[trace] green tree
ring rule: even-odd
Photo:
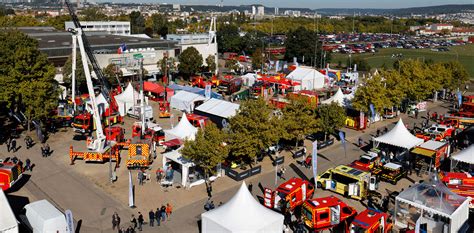
[[[363,59],[359,57],[355,57],[352,61],[350,60],[352,59],[348,58],[346,63],[347,67],[354,67],[355,63],[357,66],[357,70],[360,71],[364,71],[368,72],[371,70],[371,66],[369,64],[366,59]]]
[[[236,115],[230,119],[230,136],[231,152],[232,158],[237,161],[249,164],[263,150],[276,143],[280,138],[279,136],[281,131],[278,126],[279,119],[273,115],[273,111],[262,98],[255,100],[249,100],[242,102]]]
[[[335,130],[342,128],[345,124],[346,116],[346,112],[344,108],[336,103],[332,103],[328,104],[319,106],[317,110],[317,118],[319,119],[320,123],[319,125],[321,130],[325,133],[325,140],[329,134],[333,134],[337,131]]]
[[[230,25],[224,24],[218,28],[217,33],[217,41],[219,45],[218,50],[219,48],[219,52],[240,52],[242,47],[241,42],[241,38],[240,36],[238,27],[232,24]]]
[[[283,116],[281,120],[282,128],[282,138],[289,140],[294,140],[296,144],[300,141],[304,139],[304,136],[310,133],[318,131],[319,127],[319,121],[316,117],[316,106],[314,103],[310,103],[306,98],[302,97],[292,97],[287,105],[283,109]]]
[[[186,158],[194,162],[196,165],[204,170],[206,178],[210,175],[214,174],[216,166],[224,160],[228,156],[229,150],[229,146],[225,145],[226,137],[225,133],[218,128],[214,123],[208,123],[203,129],[199,129],[196,135],[195,140],[189,140],[185,141],[183,149],[181,149],[181,154]]]
[[[83,67],[82,60],[81,56],[76,56],[76,70],[75,74],[76,86],[76,91],[80,91],[82,93],[87,93],[87,87],[85,73]],[[73,55],[69,56],[65,63],[62,70],[63,78],[63,84],[67,89],[71,89],[72,87],[72,56]]]
[[[308,65],[314,64],[315,56],[316,58],[316,65],[319,65],[323,63],[330,63],[330,55],[323,56],[325,55],[322,52],[322,45],[318,38],[316,33],[307,29],[303,27],[298,27],[297,29],[289,32],[286,39],[285,44],[286,49],[285,58],[288,61],[292,61],[295,56],[299,62]],[[314,53],[316,48],[316,54]],[[320,60],[323,59],[323,61]]]
[[[80,12],[81,17],[82,15],[82,20],[87,21],[101,21],[108,20],[107,14],[106,16],[99,7],[86,7],[88,8],[83,8]]]
[[[259,48],[258,47],[252,55],[252,65],[253,69],[261,69],[263,67],[264,61],[264,55],[261,49]]]
[[[66,15],[62,15],[53,17],[48,17],[45,24],[49,26],[51,26],[58,30],[64,30],[65,22],[67,21],[71,21],[71,18],[69,14],[64,14]]]
[[[216,70],[216,64],[215,57],[214,55],[210,55],[206,58],[207,70],[210,72],[214,73]]]
[[[427,78],[430,72],[426,65],[422,62],[418,60],[407,59],[399,61],[399,66],[400,74],[403,80],[407,83],[406,90],[406,94],[409,99],[417,101],[420,101],[432,95],[433,91],[437,90],[439,85],[439,80],[431,78]]]
[[[131,33],[134,34],[139,34],[144,32],[145,28],[145,20],[142,14],[138,11],[133,11],[130,13],[130,17]]]
[[[225,61],[225,67],[229,69],[231,71],[237,71],[239,68],[239,64],[237,60],[233,59],[230,59]]]
[[[403,78],[401,76],[396,70],[382,70],[380,73],[383,78],[383,82],[384,80],[386,94],[390,101],[392,106],[396,106],[398,105],[405,99],[406,95],[407,82],[404,82]]]
[[[361,84],[356,90],[354,98],[352,102],[353,107],[359,111],[368,112],[370,104],[373,104],[376,112],[382,112],[386,108],[392,108],[392,102],[391,102],[381,75],[376,73],[376,75],[370,76],[361,80]]]
[[[167,19],[166,15],[162,14],[152,14],[151,18],[152,24],[153,33],[156,34],[160,35],[160,37],[165,38],[168,33],[169,27],[168,19]]]
[[[193,75],[200,71],[203,64],[203,60],[202,56],[197,49],[191,46],[184,50],[179,56],[179,61],[178,70],[183,74],[189,78],[189,76]]]
[[[469,75],[467,71],[463,65],[457,61],[451,61],[443,63],[443,64],[447,70],[451,72],[451,75],[447,76],[451,79],[445,80],[444,85],[444,87],[449,89],[452,90],[456,90],[461,87],[468,81],[469,81]]]
[[[117,85],[120,83],[120,79],[123,77],[123,73],[119,66],[118,66],[115,64],[110,64],[102,70],[105,77],[111,85]]]
[[[54,66],[47,60],[47,56],[38,50],[38,44],[37,40],[30,38],[26,35],[18,31],[10,30],[0,30],[0,59],[0,102],[6,103],[9,108],[15,108],[24,112],[27,118],[29,131],[31,121],[34,119],[42,120],[49,116],[56,105],[59,94],[56,81],[54,80],[55,70]]]

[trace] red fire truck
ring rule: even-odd
[[[378,156],[373,154],[365,154],[367,155],[362,155],[359,159],[354,161],[350,164],[348,165],[351,167],[356,168],[363,171],[369,171],[373,169],[377,163],[378,161]]]
[[[0,185],[1,189],[5,191],[12,187],[13,185],[21,179],[22,175],[22,167],[17,164],[16,164],[9,162],[3,162],[1,163],[0,164]]]
[[[330,197],[317,198],[305,201],[303,205],[302,212],[303,221],[307,227],[315,231],[320,231],[333,228],[339,226],[342,224],[347,224],[344,226],[347,230],[347,225],[351,218],[355,217],[357,211],[353,207],[349,206],[336,197],[332,196],[328,196]]]
[[[421,138],[427,141],[431,139],[433,140],[440,141],[446,138],[447,137],[451,137],[452,133],[454,130],[454,128],[447,125],[435,124],[429,128],[422,132],[416,134],[416,137]]]
[[[265,188],[264,199],[264,205],[271,209],[275,209],[280,210],[285,207],[287,209],[292,210],[296,207],[300,205],[305,201],[310,198],[311,198],[314,192],[314,187],[309,181],[294,177],[283,183],[274,191],[268,188]]]
[[[474,178],[471,174],[467,173],[459,172],[446,172],[439,174],[442,176],[441,180],[450,190],[459,195],[467,197],[471,197],[472,201],[471,199],[470,208],[473,209],[474,207]]]
[[[388,222],[389,216],[388,214],[374,209],[366,209],[355,217],[350,227],[350,231],[348,232],[355,233],[388,233],[392,231],[393,225],[392,223]]]

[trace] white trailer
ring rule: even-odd
[[[30,226],[34,233],[68,233],[68,227],[65,215],[49,202],[46,200],[41,200],[26,205],[24,208],[26,211],[26,217]]]

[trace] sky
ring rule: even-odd
[[[429,6],[451,4],[474,4],[474,0],[329,0],[331,1],[325,0],[223,0],[224,5],[241,5],[262,4],[271,7],[288,7],[309,8],[313,9],[318,8],[403,8],[425,6]],[[133,2],[156,3],[172,3],[190,5],[214,5],[219,4],[221,0],[158,0],[160,1],[152,0],[97,0],[97,1],[120,2]]]

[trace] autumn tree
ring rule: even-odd
[[[445,80],[444,79],[443,85],[444,87],[449,89],[451,90],[455,90],[463,85],[468,81],[469,81],[469,75],[465,67],[458,61],[448,61],[450,62],[446,62],[442,63],[446,69],[446,70],[450,71],[449,79]]]
[[[257,48],[253,54],[252,57],[252,66],[254,70],[258,69],[262,69],[264,62],[264,55],[261,49],[259,48]]]
[[[181,154],[186,158],[192,161],[199,167],[203,169],[206,177],[215,173],[215,169],[218,164],[222,162],[227,156],[229,152],[229,146],[225,144],[226,138],[225,133],[221,130],[213,123],[209,123],[203,128],[198,129],[195,140],[188,140],[184,142],[184,146],[181,150]]]
[[[115,64],[109,64],[108,66],[103,69],[103,73],[108,82],[112,85],[116,85],[120,84],[120,80],[123,76],[123,73],[119,66],[118,66]]]
[[[281,120],[282,130],[282,138],[289,140],[294,140],[297,146],[299,141],[303,140],[304,136],[310,133],[318,131],[319,127],[319,120],[316,119],[316,107],[315,103],[309,102],[306,98],[302,97],[291,97],[289,103],[282,109],[283,115]]]
[[[232,71],[237,71],[239,68],[238,61],[234,59],[230,59],[225,61],[225,67]]]
[[[152,26],[152,30],[154,34],[157,34],[161,36],[159,37],[165,38],[168,33],[169,27],[168,19],[167,19],[166,15],[162,14],[152,14],[151,16]]]
[[[219,25],[219,27],[217,31],[217,41],[219,45],[218,50],[219,48],[219,52],[240,52],[241,50],[241,38],[239,33],[239,29],[236,25],[230,24],[221,24],[223,25]]]
[[[195,74],[200,71],[203,64],[203,60],[202,56],[197,49],[191,46],[184,50],[179,56],[179,62],[178,68],[179,72],[183,74],[188,77]]]
[[[206,58],[207,70],[210,72],[215,73],[216,69],[216,63],[215,56],[211,54],[212,55],[210,55]]]
[[[289,32],[286,39],[285,44],[286,49],[285,58],[288,61],[292,61],[295,56],[299,62],[308,65],[314,64],[315,56],[316,58],[316,64],[329,63],[330,61],[330,54],[327,54],[325,58],[322,52],[322,45],[318,38],[316,33],[307,29],[303,27],[298,27],[298,28]],[[323,62],[320,60],[323,59]]]
[[[130,14],[130,19],[131,33],[134,34],[139,34],[144,32],[145,28],[145,19],[143,15],[138,11],[132,11]]]
[[[368,112],[370,104],[373,104],[376,112],[382,112],[386,108],[392,107],[392,102],[391,102],[381,75],[376,73],[375,75],[366,77],[361,80],[361,85],[357,89],[354,97],[352,101],[352,106],[359,111]]]
[[[327,135],[335,133],[337,129],[342,128],[345,124],[346,116],[346,112],[344,108],[338,104],[334,102],[319,106],[317,109],[317,117],[320,122],[319,126],[321,131],[325,132],[325,139],[327,139]]]
[[[59,94],[57,83],[54,79],[55,72],[55,68],[47,59],[46,54],[42,53],[38,50],[38,41],[18,31],[12,30],[0,30],[0,61],[0,102],[6,103],[9,108],[19,110],[24,112],[28,122],[28,130],[30,129],[31,121],[34,119],[42,120],[50,116],[51,111],[57,106],[57,101]]]
[[[280,139],[279,119],[273,115],[273,111],[262,98],[255,100],[249,100],[242,102],[236,115],[230,119],[230,131],[231,155],[235,160],[246,163],[251,163],[252,159],[254,158],[265,149],[274,144]]]

